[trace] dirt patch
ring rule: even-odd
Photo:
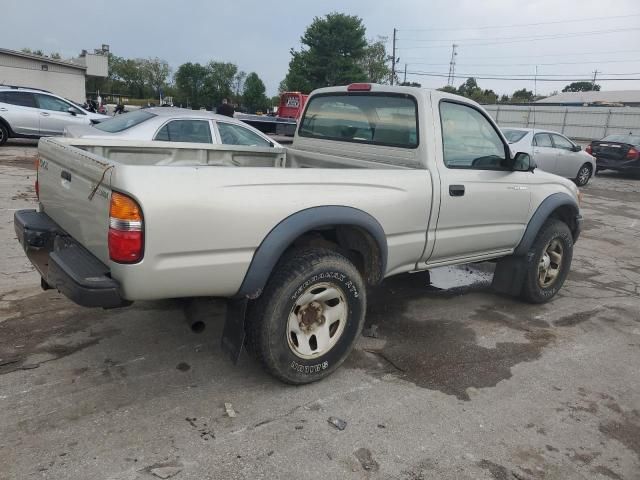
[[[380,339],[387,341],[381,349],[354,352],[345,364],[347,368],[362,368],[375,375],[392,373],[418,386],[453,395],[462,400],[470,400],[468,389],[492,387],[501,381],[511,377],[511,368],[519,363],[536,360],[541,356],[542,350],[554,340],[554,334],[548,329],[521,326],[516,329],[525,331],[524,336],[529,342],[515,343],[507,342],[497,343],[493,349],[477,345],[475,330],[461,322],[423,316],[410,318],[406,312],[412,300],[423,299],[430,294],[424,284],[420,287],[403,279],[392,279],[391,285],[384,285],[373,293],[367,319],[368,324],[377,324]],[[507,323],[513,329],[512,320],[503,315],[496,322]]]
[[[16,167],[23,168],[35,171],[36,170],[35,163],[37,157],[36,155],[30,156],[18,156],[14,155],[0,154],[0,165],[12,166]]]
[[[580,312],[576,312],[562,317],[558,320],[554,322],[554,325],[562,327],[574,326],[584,322],[590,319],[601,310],[597,308],[592,310]]]
[[[99,333],[93,330],[97,322],[106,316],[103,310],[90,310],[74,305],[60,294],[48,291],[22,298],[15,292],[9,292],[0,297],[0,314],[9,318],[0,323],[0,375],[13,371],[38,366],[28,359],[39,358],[49,361],[67,356],[97,343],[103,338],[118,333],[111,328]]]
[[[365,448],[360,448],[354,452],[355,457],[357,458],[361,465],[364,470],[368,472],[377,472],[379,469],[379,465],[377,461],[373,457],[370,450]]]
[[[620,475],[619,475],[609,468],[605,466],[600,465],[595,467],[592,470],[593,473],[597,473],[615,480],[624,480],[624,478]]]
[[[613,421],[600,424],[599,428],[600,432],[607,436],[608,438],[613,439],[625,445],[628,449],[636,454],[640,459],[640,415],[635,411],[628,413],[624,413],[621,422]]]
[[[483,469],[489,471],[495,480],[512,480],[515,478],[512,474],[510,470],[503,466],[487,460],[483,460],[478,463],[478,466]]]

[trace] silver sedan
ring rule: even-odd
[[[114,138],[135,140],[160,141],[270,147],[281,147],[278,143],[256,129],[238,120],[209,112],[167,107],[158,107],[137,110],[119,115],[93,126],[70,126],[65,129],[65,136],[77,138],[97,139]]]
[[[504,128],[502,131],[510,144],[513,152],[528,152],[534,160],[539,169],[568,178],[573,179],[578,186],[586,185],[596,169],[596,158],[583,151],[580,147],[563,135],[557,132],[536,129],[520,128]]]

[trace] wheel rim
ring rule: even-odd
[[[590,171],[589,167],[586,167],[586,166],[581,168],[578,174],[578,182],[581,184],[585,184],[588,180],[590,176]]]
[[[547,245],[540,260],[538,270],[538,283],[541,288],[549,288],[557,279],[561,269],[563,258],[563,247],[562,242],[556,238],[550,241]]]
[[[348,312],[346,298],[341,288],[331,283],[318,283],[308,288],[297,300],[292,308],[288,318],[286,335],[290,349],[297,356],[304,359],[316,358],[329,352],[336,344],[344,332],[347,320]]]
[[[4,131],[1,127],[0,129],[0,144],[5,140],[4,135]]]

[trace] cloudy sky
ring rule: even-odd
[[[631,81],[598,81],[605,90],[640,89],[640,2],[636,0],[436,0],[400,0],[386,1],[364,0],[285,1],[243,0],[224,1],[108,0],[3,0],[0,34],[0,47],[14,49],[26,47],[60,52],[65,57],[77,55],[81,49],[92,49],[108,43],[113,53],[126,57],[162,57],[174,68],[187,61],[203,63],[213,59],[234,62],[243,70],[257,72],[265,82],[269,94],[274,94],[288,67],[290,48],[299,48],[299,38],[314,17],[335,11],[358,15],[363,19],[369,37],[387,36],[390,50],[393,27],[398,29],[397,55],[400,59],[400,71],[407,64],[407,79],[431,88],[446,84],[446,78],[418,74],[447,75],[452,42],[458,43],[457,74],[518,79],[478,79],[479,86],[505,94],[520,88],[534,89],[533,78],[536,64],[539,79],[536,90],[543,95],[563,88],[568,78],[588,78],[598,69],[598,78],[638,78]],[[553,78],[564,80],[556,82],[542,81]]]

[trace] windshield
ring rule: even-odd
[[[636,135],[625,135],[617,134],[615,135],[610,135],[605,137],[600,141],[607,141],[624,143],[636,145],[640,145],[640,136]]]
[[[528,132],[524,130],[506,129],[501,130],[509,143],[514,143],[520,141],[527,133]]]
[[[121,132],[139,124],[155,116],[154,114],[144,110],[137,110],[132,112],[119,115],[110,119],[104,121],[94,126],[97,129],[111,133]]]

